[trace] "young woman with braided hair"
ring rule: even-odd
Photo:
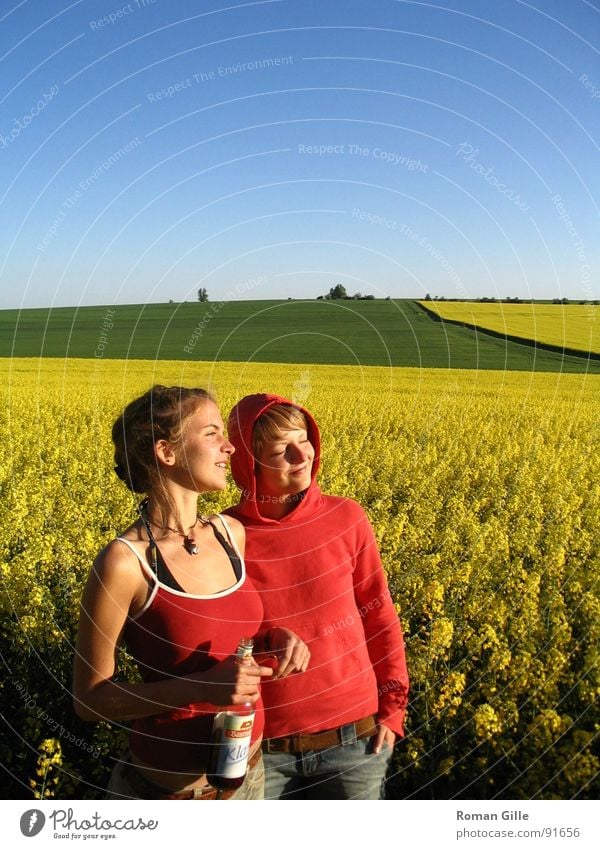
[[[228,463],[234,449],[224,434],[222,416],[210,395],[203,389],[156,386],[129,404],[112,427],[117,474],[132,492],[145,494],[137,520],[100,552],[90,573],[83,595],[74,670],[74,705],[82,719],[132,723],[127,754],[113,768],[108,798],[209,799],[216,797],[206,778],[209,744],[214,714],[225,706],[251,703],[256,711],[248,774],[233,798],[262,798],[263,774],[260,751],[263,717],[259,683],[273,675],[272,668],[237,663],[234,656],[241,636],[254,636],[260,649],[263,614],[261,599],[246,574],[243,557],[245,536],[240,522],[217,514],[206,518],[197,513],[198,495],[225,488]],[[123,641],[138,664],[142,683],[129,683],[116,680],[116,654]],[[309,655],[288,632],[275,635],[294,657],[288,672],[301,671]]]

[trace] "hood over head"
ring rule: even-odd
[[[236,449],[230,461],[233,478],[242,491],[239,508],[247,517],[260,518],[256,500],[256,484],[255,459],[252,450],[252,437],[254,425],[258,418],[272,406],[281,404],[293,407],[303,413],[306,418],[308,426],[308,437],[314,449],[315,454],[311,474],[311,489],[316,485],[314,481],[319,468],[320,454],[320,435],[318,427],[313,417],[306,409],[290,400],[274,394],[261,393],[246,396],[233,407],[228,419],[228,438]]]

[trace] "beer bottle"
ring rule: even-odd
[[[247,771],[247,765],[250,748],[251,737],[255,714],[252,704],[248,702],[242,705],[233,706],[216,714],[214,719],[207,773],[207,781],[218,790],[236,790],[243,784]],[[235,656],[238,663],[251,663],[253,648],[253,639],[249,637],[241,637]]]

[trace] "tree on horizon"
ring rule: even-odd
[[[343,299],[347,297],[347,290],[342,284],[338,284],[334,287],[330,288],[329,292],[327,296],[330,299]]]

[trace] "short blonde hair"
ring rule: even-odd
[[[299,429],[308,430],[308,423],[305,415],[301,410],[291,405],[275,404],[259,416],[254,425],[252,441],[252,447],[254,458],[259,458],[265,444],[276,439],[280,432]]]

